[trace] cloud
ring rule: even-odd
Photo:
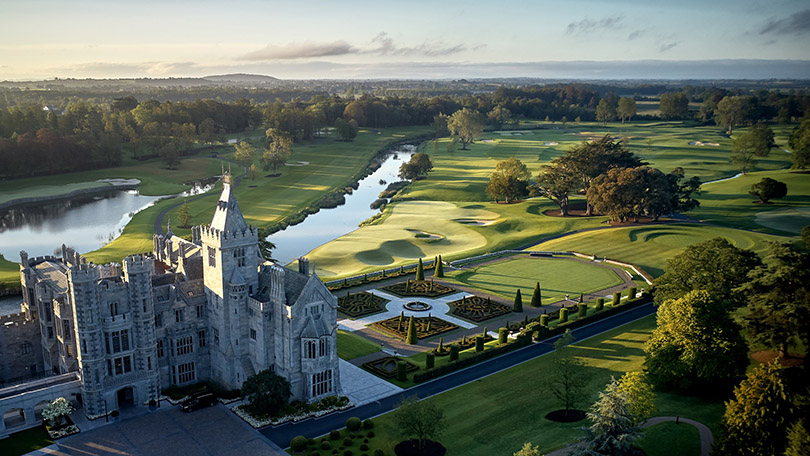
[[[635,30],[628,35],[627,39],[631,41],[639,38],[647,34],[651,30],[648,28],[644,29]]]
[[[570,35],[577,35],[586,34],[604,29],[605,30],[617,29],[624,28],[622,22],[624,17],[620,15],[616,15],[596,20],[586,18],[576,22],[569,23],[566,29],[566,33]]]
[[[433,56],[445,56],[465,51],[467,48],[464,44],[446,45],[440,42],[434,44],[424,43],[419,45],[408,47],[404,47],[396,45],[386,32],[380,32],[376,37],[371,40],[372,48],[368,49],[362,52],[369,54],[387,55],[406,56],[410,55]]]
[[[810,8],[797,12],[787,17],[779,19],[771,18],[760,28],[759,33],[761,35],[771,34],[780,35],[801,35],[810,33]]]
[[[359,51],[344,41],[339,40],[334,42],[322,43],[315,43],[311,42],[301,43],[292,43],[285,45],[269,45],[264,48],[237,57],[237,60],[259,61],[272,60],[281,60],[305,58],[311,58],[331,56],[336,56],[356,53]]]
[[[666,52],[677,46],[680,42],[679,41],[675,41],[675,42],[662,43],[659,47],[659,52]]]

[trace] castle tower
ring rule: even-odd
[[[202,246],[204,284],[208,300],[208,310],[210,329],[214,343],[211,349],[211,361],[212,379],[228,388],[239,388],[244,380],[255,373],[249,356],[247,302],[249,296],[257,291],[259,259],[257,229],[246,224],[232,190],[230,173],[223,175],[223,190],[217,203],[216,212],[210,225],[200,227],[200,238]]]
[[[103,318],[98,297],[97,282],[99,278],[99,270],[93,265],[88,263],[82,258],[80,263],[71,265],[68,271],[68,278],[70,285],[70,300],[72,304],[78,347],[78,360],[82,377],[82,394],[85,413],[89,416],[99,416],[105,414],[104,393],[104,381],[107,374],[106,367],[105,337],[103,329]]]
[[[123,264],[124,281],[128,284],[127,290],[129,294],[130,310],[132,314],[133,345],[135,349],[133,357],[134,371],[146,373],[147,377],[146,381],[140,385],[139,398],[143,402],[154,400],[158,400],[160,394],[159,373],[157,366],[157,356],[154,317],[155,313],[154,308],[151,279],[152,259],[139,255],[125,257]]]

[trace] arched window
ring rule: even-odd
[[[303,353],[303,357],[307,359],[315,359],[317,356],[317,345],[315,340],[304,340]]]
[[[319,341],[319,355],[320,357],[327,356],[328,352],[328,340],[326,337],[322,337]]]

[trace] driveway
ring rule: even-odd
[[[220,404],[185,414],[177,406],[165,408],[83,432],[60,440],[55,444],[29,454],[38,456],[53,455],[98,456],[141,456],[230,455],[234,456],[257,455],[283,455],[272,443]]]

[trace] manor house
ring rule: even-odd
[[[63,245],[61,257],[30,257],[21,251],[22,310],[29,329],[36,324],[39,330],[33,333],[38,340],[25,341],[30,358],[32,347],[41,347],[41,360],[20,362],[28,370],[40,368],[59,374],[77,372],[81,387],[79,399],[88,417],[103,416],[106,412],[132,404],[142,405],[159,398],[161,388],[210,380],[227,389],[239,388],[248,377],[268,368],[290,380],[293,398],[308,401],[340,393],[337,347],[337,300],[317,276],[309,271],[308,260],[301,258],[297,272],[261,258],[256,227],[247,225],[232,191],[230,174],[223,175],[223,188],[211,224],[193,227],[190,241],[174,235],[170,226],[165,235],[155,235],[153,253],[126,257],[121,264],[95,265]],[[12,352],[0,353],[0,357],[12,356]]]

